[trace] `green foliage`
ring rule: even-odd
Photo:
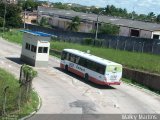
[[[24,72],[24,74],[28,74],[31,78],[32,79],[37,76],[37,71],[34,70],[31,66],[27,65],[23,65],[22,68]]]
[[[15,118],[17,119],[21,117],[24,117],[24,115],[27,115],[36,110],[38,105],[39,101],[38,97],[36,93],[32,91],[32,92],[31,96],[30,101],[26,102],[28,103],[23,104],[21,111],[18,111],[18,106],[17,106],[19,90],[19,85],[18,81],[15,77],[15,76],[7,72],[7,71],[0,68],[0,119],[3,119],[2,114],[1,114],[3,109],[2,108],[4,100],[4,87],[5,89],[8,85],[7,93],[6,91],[7,98],[6,96],[7,99],[6,104],[6,109],[7,117],[6,115],[5,119],[11,115],[9,114],[15,114]]]
[[[91,45],[93,43],[93,39],[91,38],[84,38],[82,42],[83,42],[83,44],[87,45]]]
[[[48,25],[48,21],[47,18],[43,17],[42,17],[40,21],[39,25],[42,26]]]
[[[77,16],[75,16],[72,20],[71,24],[70,22],[67,28],[68,30],[75,31],[77,32],[79,28],[80,22],[81,21],[79,17]]]
[[[143,53],[139,53],[133,52],[123,51],[112,49],[96,47],[84,45],[75,44],[71,43],[61,42],[53,41],[55,42],[51,42],[51,48],[56,49],[61,51],[62,50],[66,48],[79,49],[77,50],[85,51],[90,50],[92,54],[93,54],[106,59],[120,63],[124,66],[131,68],[136,69],[142,70],[155,73],[160,73],[160,57],[159,55],[147,54]]]
[[[22,22],[21,15],[20,16],[21,12],[21,8],[19,6],[12,4],[6,4],[6,20],[5,18],[6,22],[5,27],[9,27],[7,28],[13,27],[11,28],[16,27],[17,28],[18,26],[19,28]],[[0,18],[4,18],[4,13],[5,7],[4,3],[0,3]]]
[[[38,5],[42,5],[40,3],[34,0],[25,0],[27,1],[21,0],[23,1],[19,1],[18,4],[18,5],[22,7],[23,11],[24,10],[32,11],[37,9]]]
[[[7,100],[7,104],[6,108],[7,106],[7,111],[14,111],[16,108],[16,103],[14,103],[15,100],[18,94],[18,88],[19,86],[18,81],[15,77],[15,76],[12,75],[4,70],[0,68],[0,117],[2,112],[2,108],[3,104],[2,106],[4,99],[4,91],[5,87],[9,86],[8,91],[7,89],[7,94],[8,98]]]
[[[3,27],[3,24],[4,20],[1,16],[0,18],[0,27]]]
[[[104,25],[103,23],[101,27],[100,25],[99,32],[100,33],[113,35],[117,35],[119,32],[119,27],[115,25],[109,24],[104,23]]]
[[[156,19],[159,24],[160,22],[160,14],[156,16],[158,17]]]
[[[7,40],[15,43],[22,44],[22,32],[20,32],[20,31],[16,29],[12,29],[11,31],[5,32],[3,33],[5,34],[1,33],[0,32],[0,36]]]
[[[56,2],[58,3],[54,3],[52,4],[54,8],[63,9],[69,9],[69,6],[65,5],[67,4],[63,4],[60,2]]]

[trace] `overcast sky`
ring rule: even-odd
[[[130,12],[134,10],[137,13],[142,14],[140,13],[144,14],[148,14],[150,12],[154,12],[156,14],[160,14],[160,0],[49,0],[51,2],[55,2],[70,3],[75,3],[84,5],[88,6],[92,6],[93,5],[99,7],[104,7],[109,4],[109,5],[113,5],[112,4],[116,6],[116,7],[125,8]],[[47,0],[45,0],[47,1],[49,1]]]

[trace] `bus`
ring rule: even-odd
[[[61,54],[61,58],[60,67],[65,70],[68,71],[72,72],[84,78],[84,80],[88,81],[88,80],[93,82],[97,84],[104,85],[120,85],[121,81],[122,73],[122,65],[105,59],[92,55],[88,53],[83,52],[78,50],[72,49],[64,49]]]

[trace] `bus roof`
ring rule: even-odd
[[[64,51],[77,55],[81,57],[86,58],[95,62],[102,64],[106,66],[107,65],[122,65],[117,63],[101,58],[94,55],[89,54],[78,50],[72,49],[65,49],[62,51]]]

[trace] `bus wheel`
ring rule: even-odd
[[[89,79],[89,77],[87,73],[86,73],[84,77],[85,81],[88,81]]]
[[[65,71],[69,72],[68,71],[68,65],[65,66]]]

